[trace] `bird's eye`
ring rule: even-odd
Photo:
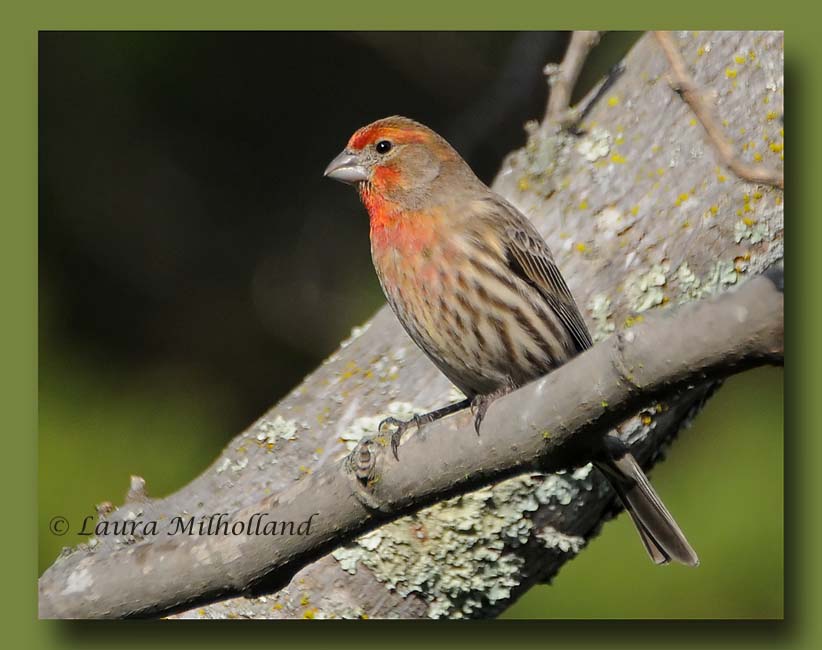
[[[376,143],[376,149],[377,153],[381,154],[385,154],[389,152],[392,147],[392,143],[387,140],[382,140]]]

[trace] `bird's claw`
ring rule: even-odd
[[[476,395],[473,399],[470,406],[472,414],[474,415],[474,424],[475,430],[478,436],[480,435],[480,427],[491,404],[497,399],[512,392],[516,387],[513,381],[509,379],[506,384],[491,393],[484,395]]]
[[[423,418],[416,414],[409,420],[405,421],[392,417],[385,418],[378,424],[378,431],[382,432],[384,425],[392,425],[397,428],[391,433],[390,442],[392,453],[398,462],[398,448],[403,435],[411,426],[416,426],[419,430],[424,422]]]
[[[474,416],[474,426],[477,436],[479,436],[481,424],[490,405],[494,398],[484,395],[478,395],[473,399],[471,406],[471,411]]]

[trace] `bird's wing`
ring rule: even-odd
[[[497,211],[501,212],[504,224],[504,234],[508,265],[511,271],[537,290],[559,317],[580,350],[584,350],[592,346],[592,339],[583,318],[569,289],[555,262],[548,246],[527,218],[512,205],[497,195],[494,195]]]

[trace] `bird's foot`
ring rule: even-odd
[[[480,427],[489,407],[493,402],[501,397],[510,393],[517,387],[510,381],[503,386],[488,394],[475,396],[471,401],[471,410],[474,416],[474,426],[478,436],[480,433]]]
[[[410,419],[405,421],[392,417],[386,418],[379,423],[377,431],[382,432],[384,425],[391,425],[397,428],[392,432],[390,441],[393,454],[398,461],[398,448],[403,435],[411,426],[416,426],[418,431],[426,424],[440,419],[450,414],[454,413],[470,406],[472,402],[467,399],[424,414],[416,414]]]
[[[418,430],[427,422],[424,415],[415,414],[411,419],[403,421],[393,417],[386,418],[379,423],[377,431],[382,432],[384,425],[391,425],[397,428],[391,433],[390,442],[392,453],[398,461],[398,448],[403,435],[411,426],[416,426]]]

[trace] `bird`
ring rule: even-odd
[[[355,186],[369,217],[372,260],[386,300],[409,336],[438,368],[465,395],[465,399],[405,421],[388,418],[379,425],[395,426],[390,442],[397,461],[400,438],[409,427],[423,425],[466,408],[472,408],[477,434],[486,411],[496,398],[550,372],[593,345],[591,335],[547,244],[526,216],[481,181],[455,149],[440,135],[421,123],[402,116],[390,116],[361,127],[351,136],[343,150],[326,168],[323,176]],[[592,450],[592,462],[610,482],[629,514],[652,561],[660,565],[673,561],[696,567],[699,558],[649,482],[635,458],[617,436],[608,433],[599,449]]]

